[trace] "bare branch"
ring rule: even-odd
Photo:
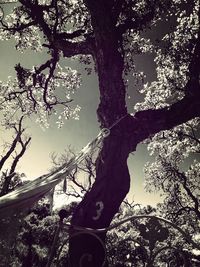
[[[31,140],[31,137],[28,138],[25,142],[23,141],[22,140],[20,135],[19,142],[21,145],[21,151],[17,155],[14,160],[12,164],[10,169],[9,174],[10,175],[14,172],[19,161],[24,154],[27,148],[27,147]]]
[[[54,50],[53,56],[51,62],[50,66],[48,67],[50,68],[48,77],[47,78],[44,85],[43,98],[45,104],[47,108],[47,109],[51,109],[51,106],[57,104],[57,99],[55,99],[55,102],[50,104],[48,100],[47,101],[48,91],[48,86],[50,81],[53,77],[56,67],[57,64],[59,60],[59,52]]]
[[[12,143],[6,154],[1,158],[0,163],[0,170],[2,169],[5,163],[8,159],[10,156],[14,151],[16,147],[18,142],[19,142],[21,136],[24,131],[24,129],[22,129],[22,124],[23,116],[22,116],[19,121],[18,128],[18,130],[15,125],[11,125],[16,131],[17,134],[16,135],[12,142]]]
[[[31,140],[31,137],[28,138],[24,141],[23,142],[22,136],[25,130],[22,126],[23,119],[24,117],[22,116],[19,121],[17,125],[15,123],[8,125],[11,127],[15,130],[16,134],[16,136],[12,143],[10,148],[6,154],[2,159],[0,162],[1,166],[1,170],[6,161],[14,151],[16,154],[17,155],[13,156],[14,159],[8,172],[4,174],[4,180],[0,195],[3,195],[9,192],[9,188],[13,177],[14,177],[16,173],[15,172],[17,165],[19,161],[27,150],[27,147]],[[21,149],[18,153],[17,150],[17,144],[19,144],[21,145]]]

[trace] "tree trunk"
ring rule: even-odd
[[[78,226],[95,229],[108,227],[119,207],[129,190],[130,184],[130,177],[127,165],[127,159],[130,151],[127,135],[127,124],[122,121],[111,130],[110,134],[104,141],[103,147],[96,163],[96,178],[91,191],[87,193],[75,211],[72,218],[72,227],[70,234],[69,255],[70,266],[76,267],[81,266],[93,267],[108,266],[105,262],[105,243],[106,233],[103,233],[95,235],[87,232],[79,231],[73,226]],[[100,103],[97,111],[98,117],[102,127],[109,127],[127,113],[125,98],[125,87],[123,79],[123,70],[124,66],[123,57],[120,52],[119,43],[114,21],[112,20],[111,9],[109,5],[109,1],[99,1],[87,0],[86,3],[91,15],[91,20],[95,35],[95,47],[93,56],[98,75],[100,96]]]
[[[5,173],[5,176],[4,181],[0,194],[0,196],[2,196],[8,193],[9,193],[9,187],[11,183],[11,181],[13,177],[15,174],[14,172],[9,175],[7,177]]]
[[[72,219],[72,225],[96,229],[101,228],[108,227],[112,219],[118,210],[121,203],[125,197],[129,190],[130,184],[130,178],[127,165],[127,161],[128,153],[127,149],[124,149],[124,144],[120,138],[116,136],[111,136],[105,140],[104,146],[98,158],[96,174],[96,180],[90,192],[86,194],[83,200],[77,208]],[[72,228],[71,230],[70,245],[70,262],[72,267],[85,266],[90,267],[107,266],[103,264],[105,257],[105,247],[104,243],[105,239],[105,233],[98,234],[96,236],[87,232],[82,232]]]
[[[128,192],[130,185],[130,178],[127,163],[127,159],[130,151],[129,150],[125,136],[125,127],[117,127],[111,131],[110,136],[105,139],[102,150],[97,160],[96,173],[96,179],[91,191],[87,193],[83,200],[77,208],[72,219],[72,225],[86,227],[95,229],[108,227],[111,221],[118,210],[120,205]],[[87,3],[91,13],[91,17],[95,34],[95,42],[96,50],[93,56],[95,61],[99,79],[100,103],[97,112],[99,120],[103,127],[108,127],[127,112],[125,101],[125,86],[123,80],[123,59],[118,49],[118,41],[115,30],[115,26],[112,21],[109,7],[107,6],[108,2],[104,1],[103,5],[98,6],[99,1],[89,1]],[[95,236],[89,233],[83,232],[79,232],[75,229],[71,229],[69,254],[71,266],[75,267],[81,266],[94,267],[107,266],[104,264],[105,256],[105,241],[106,233],[102,233]]]

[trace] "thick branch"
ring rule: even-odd
[[[94,50],[93,47],[93,38],[88,38],[87,40],[78,42],[72,42],[62,39],[55,39],[54,43],[53,41],[53,46],[62,51],[65,58],[66,57],[70,57],[81,54],[84,55],[92,55]]]
[[[134,143],[133,147],[140,142],[152,135],[162,130],[167,130],[172,128],[178,125],[186,122],[196,117],[200,117],[200,86],[199,82],[200,68],[199,60],[200,56],[200,29],[199,27],[198,36],[196,42],[195,48],[190,63],[188,67],[189,74],[188,81],[185,87],[186,94],[184,98],[168,107],[162,109],[154,110],[148,110],[137,112],[132,120],[136,124],[132,127],[136,127],[134,130],[137,136],[134,135],[132,142]],[[138,126],[140,130],[138,132]]]
[[[189,97],[185,97],[181,100],[173,104],[169,107],[161,108],[163,109],[151,110],[153,109],[148,110],[140,111],[133,116],[135,117],[129,116],[120,123],[119,128],[121,124],[126,134],[127,138],[129,138],[130,147],[130,151],[135,149],[136,145],[143,141],[147,138],[163,130],[168,130],[176,126],[186,122],[196,117],[200,117],[200,95],[199,94]]]
[[[23,0],[18,1],[24,6],[27,8],[27,12],[31,19],[40,26],[45,35],[49,38],[52,36],[52,31],[49,26],[45,21],[43,17],[43,11],[45,10],[45,6],[39,5],[38,6],[37,2],[35,3],[31,3],[31,1]]]

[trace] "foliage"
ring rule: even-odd
[[[191,237],[199,234],[199,194],[200,190],[199,185],[199,155],[199,132],[200,122],[198,117],[170,130],[162,131],[151,137],[146,141],[150,155],[154,157],[154,161],[146,163],[144,170],[146,183],[146,189],[150,192],[156,191],[161,193],[164,201],[158,205],[161,215],[166,217],[180,226],[189,233]],[[176,10],[176,25],[173,32],[168,33],[162,37],[162,40],[157,44],[155,62],[157,66],[157,81],[145,84],[141,91],[145,95],[144,102],[140,103],[135,106],[136,110],[155,108],[157,109],[165,106],[169,107],[172,103],[178,99],[182,99],[186,95],[191,94],[198,88],[194,85],[193,89],[187,87],[188,81],[192,76],[195,80],[196,71],[191,66],[191,60],[195,47],[195,41],[198,37],[199,25],[198,11],[199,7],[198,1],[194,1],[192,6],[185,10]]]
[[[136,205],[131,207],[123,204],[121,211],[117,215],[112,224],[122,221],[125,216],[125,218],[140,215],[146,215],[146,218],[136,219],[131,219],[127,222],[118,226],[108,233],[108,258],[110,266],[165,266],[168,264],[179,267],[184,265],[190,266],[195,256],[190,246],[186,245],[184,238],[174,228],[154,217],[158,212],[156,209],[149,206],[142,208]]]
[[[111,225],[120,224],[108,232],[107,241],[107,258],[111,266],[142,266],[152,266],[166,266],[166,263],[175,264],[172,266],[182,266],[184,259],[189,265],[194,257],[191,247],[186,244],[184,239],[181,235],[177,238],[180,233],[166,224],[152,217],[157,214],[157,210],[149,206],[143,208],[136,204],[125,204],[124,202]],[[48,199],[44,199],[32,208],[28,215],[21,224],[21,229],[14,244],[14,248],[9,262],[10,266],[46,266],[47,262],[49,258],[55,233],[59,220],[58,211],[54,211],[51,215]],[[68,228],[63,227],[55,246],[55,253],[52,262],[52,266],[67,266],[68,262]],[[70,216],[78,203],[72,203],[64,208],[69,216],[64,221],[64,225],[70,221]],[[119,223],[125,218],[129,218],[138,215],[153,216],[149,218],[133,219],[133,218],[122,224]]]
[[[6,143],[6,140],[3,145],[4,147],[1,157],[0,162],[0,194],[1,196],[6,194],[15,189],[15,187],[22,185],[24,175],[23,173],[21,174],[16,171],[19,162],[25,153],[28,147],[31,140],[31,137],[25,134],[25,129],[23,126],[24,121],[24,117],[22,116],[21,118],[15,121],[11,121],[6,123],[2,125],[8,133],[10,131],[14,133],[10,141],[11,142]]]
[[[160,204],[160,209],[165,211],[165,216],[174,221],[189,231],[191,235],[199,233],[199,194],[200,190],[199,185],[199,164],[198,160],[199,146],[198,132],[199,128],[199,120],[193,120],[181,126],[177,127],[172,130],[161,133],[152,138],[148,145],[151,154],[155,156],[155,161],[152,163],[147,163],[145,167],[146,187],[148,191],[160,190],[164,198],[163,204]],[[186,160],[192,156],[194,160],[190,159],[188,168],[186,168]]]
[[[43,199],[36,204],[30,211],[23,221],[15,242],[15,248],[12,254],[12,260],[10,263],[11,266],[35,266],[39,267],[46,266],[50,253],[53,241],[55,235],[56,227],[58,227],[59,217],[56,210],[51,215],[50,209],[50,205],[47,199]],[[68,235],[65,231],[60,234],[59,242],[57,242],[55,247],[56,253],[54,258],[55,262],[58,261],[57,257],[59,252],[61,248],[65,250],[65,245]],[[62,253],[59,256],[59,260],[66,263],[67,259],[67,255]],[[73,207],[73,203],[67,207],[69,214],[71,213],[70,209]],[[66,222],[70,219],[68,218],[64,221]]]
[[[68,67],[63,67],[58,63],[61,56],[60,51],[54,51],[50,49],[50,57],[45,63],[38,66],[33,66],[32,69],[25,68],[18,63],[15,67],[16,73],[16,78],[9,77],[7,82],[1,82],[0,87],[1,92],[0,96],[1,108],[4,112],[4,117],[8,117],[8,119],[16,113],[16,110],[30,116],[31,114],[36,113],[37,115],[36,121],[44,127],[49,127],[48,116],[50,114],[56,115],[58,127],[62,126],[64,120],[70,117],[78,119],[78,113],[81,109],[78,105],[74,107],[69,103],[72,102],[72,97],[76,90],[80,85],[80,74]],[[40,29],[32,19],[30,14],[27,8],[16,5],[10,14],[4,16],[4,12],[2,8],[3,15],[1,19],[2,26],[0,35],[2,40],[7,40],[11,38],[15,39],[16,44],[15,48],[22,53],[26,50],[32,50],[40,54],[44,47],[45,38],[41,37]],[[50,24],[55,23],[63,24],[58,26],[60,32],[69,26],[65,25],[66,18],[72,14],[68,14],[68,8],[74,7],[72,3],[64,5],[58,2],[57,11],[59,14],[60,21],[55,21],[58,14],[53,14],[46,11],[44,16],[45,18],[45,22]],[[61,106],[58,116],[57,112],[53,106]],[[57,94],[58,89],[60,90],[59,94]],[[61,87],[63,92],[61,93]],[[42,11],[37,11],[41,13]]]

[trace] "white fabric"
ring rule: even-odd
[[[72,171],[87,155],[88,153],[98,146],[106,135],[105,135],[104,128],[95,139],[87,145],[74,157],[68,162],[52,173],[42,176],[32,181],[31,181],[17,189],[1,197],[0,198],[0,217],[4,217],[8,215],[14,214],[24,210],[25,209],[30,207],[37,201],[41,198],[48,193]]]

